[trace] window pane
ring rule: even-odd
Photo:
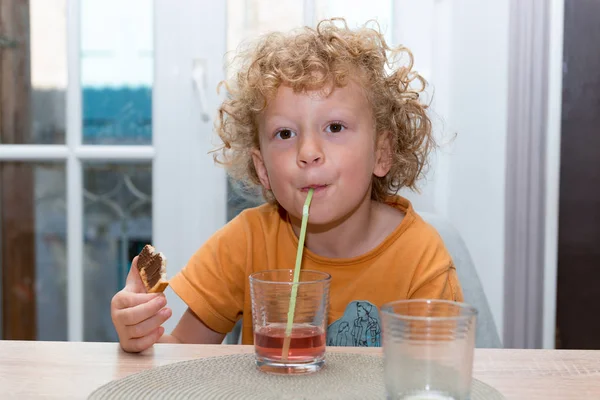
[[[153,0],[81,0],[81,75],[83,111],[83,144],[150,144],[152,140],[153,27]]]
[[[239,45],[269,31],[285,31],[304,25],[304,10],[302,1],[292,0],[228,0],[227,42],[228,54],[230,61]],[[227,219],[231,219],[244,209],[258,205],[264,201],[259,193],[248,193],[244,191],[234,182],[228,179],[228,196]],[[233,71],[227,70],[228,75]]]
[[[66,0],[31,0],[27,1],[9,1],[2,5],[3,20],[13,22],[0,25],[0,82],[0,143],[9,144],[65,144],[65,90],[67,81],[66,30]]]
[[[315,0],[315,11],[317,21],[327,18],[338,17],[344,17],[350,28],[355,28],[363,25],[370,20],[375,20],[378,22],[387,42],[392,44],[392,31],[393,9],[392,0],[371,0],[367,1],[361,0]]]
[[[295,0],[228,0],[227,43],[227,48],[231,56],[240,43],[246,40],[251,40],[261,34],[270,31],[276,30],[285,31],[297,27],[302,26],[304,21],[303,10],[303,2]]]
[[[139,253],[145,244],[152,242],[152,164],[104,164],[90,163],[84,165],[84,318],[84,341],[118,341],[110,316],[110,301],[114,294],[124,286],[131,260]]]
[[[6,339],[67,340],[66,205],[65,174],[64,164],[48,164],[14,163],[0,163],[0,265],[2,280],[0,291],[2,295],[2,338]]]
[[[251,207],[255,207],[265,202],[259,191],[252,193],[245,189],[234,181],[228,178],[227,185],[227,197],[228,201],[227,212],[227,219],[228,221],[232,219],[245,209]]]

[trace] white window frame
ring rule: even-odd
[[[154,16],[155,20],[155,78],[153,88],[153,135],[155,150],[153,166],[153,242],[168,258],[168,275],[173,276],[186,264],[188,260],[209,237],[226,223],[227,211],[227,185],[225,170],[215,166],[210,153],[218,142],[214,136],[213,125],[219,100],[216,90],[217,84],[225,78],[224,66],[226,47],[226,2],[206,0],[178,0],[176,7],[171,0],[155,0]],[[164,325],[167,332],[173,329],[187,307],[173,291],[167,288],[166,296],[174,314]],[[204,93],[198,93],[193,78],[192,68],[197,60],[204,65]],[[208,120],[203,119],[202,113],[208,114]],[[207,103],[201,101],[203,94]]]
[[[67,0],[67,50],[68,84],[66,94],[66,145],[0,145],[0,162],[14,161],[31,163],[53,161],[64,162],[66,166],[67,232],[67,288],[68,341],[84,341],[83,189],[82,166],[85,161],[119,162],[142,161],[152,162],[153,189],[152,230],[153,244],[168,256],[168,274],[172,276],[179,271],[193,253],[206,239],[226,222],[226,181],[224,171],[213,166],[212,158],[207,154],[215,143],[211,140],[212,124],[201,120],[199,98],[191,77],[193,59],[206,59],[206,88],[214,88],[223,77],[222,58],[225,51],[225,2],[180,0],[175,8],[170,0],[154,0],[155,47],[154,51],[155,77],[153,87],[153,144],[140,146],[118,145],[82,145],[82,118],[80,36],[80,0]],[[167,325],[173,326],[187,307],[169,290],[167,295],[174,314]],[[206,107],[212,121],[218,100],[213,90],[208,90]]]

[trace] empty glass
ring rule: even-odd
[[[322,272],[305,270],[300,272],[299,283],[293,284],[293,270],[270,270],[255,273],[249,276],[251,295],[256,362],[261,371],[283,374],[301,374],[317,371],[324,365],[326,337],[326,327],[328,311],[330,275]],[[291,332],[286,333],[291,294],[295,285],[297,292],[291,328]]]
[[[471,386],[477,309],[467,304],[441,300],[403,300],[382,305],[384,369],[384,379],[388,399],[425,399],[458,400],[469,399]]]

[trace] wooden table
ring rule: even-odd
[[[159,344],[142,354],[127,354],[120,350],[117,343],[42,342],[0,341],[0,399],[55,398],[59,399],[86,398],[94,389],[112,380],[154,367],[180,361],[210,356],[253,352],[252,346],[200,345],[183,345]],[[476,349],[474,377],[493,386],[504,394],[507,399],[600,399],[600,351],[584,351]],[[381,349],[353,348],[328,348],[328,351],[381,354]]]

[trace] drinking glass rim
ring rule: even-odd
[[[393,318],[412,321],[448,321],[467,320],[478,315],[479,311],[473,305],[463,302],[458,302],[450,300],[434,299],[409,299],[407,300],[397,300],[383,304],[380,309],[382,313],[387,315]],[[456,316],[418,316],[404,315],[393,311],[393,307],[399,304],[445,304],[454,306],[466,312],[465,314]]]
[[[294,269],[271,269],[269,270],[257,271],[249,275],[249,281],[254,282],[269,284],[286,285],[301,285],[312,284],[330,281],[331,279],[331,275],[325,272],[314,270],[307,270],[301,269],[299,273],[307,272],[311,273],[315,273],[323,276],[323,278],[321,279],[306,281],[302,281],[295,283],[293,282],[275,281],[266,280],[257,278],[256,276],[261,274],[285,271],[291,272],[293,275]]]

